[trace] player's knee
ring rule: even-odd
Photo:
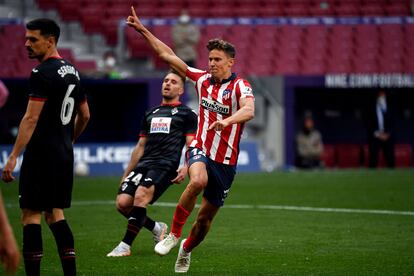
[[[188,186],[191,192],[196,193],[197,195],[206,187],[207,183],[207,179],[203,179],[205,178],[199,176],[195,176],[190,179],[190,182]]]
[[[123,200],[117,200],[116,203],[116,207],[118,211],[119,212],[123,214],[128,214],[132,207],[129,201]]]

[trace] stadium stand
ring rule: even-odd
[[[38,63],[34,60],[27,59],[27,53],[24,47],[24,37],[25,29],[23,25],[17,24],[11,24],[13,25],[0,26],[0,51],[3,53],[7,52],[8,54],[2,56],[2,66],[0,66],[0,77],[22,78],[26,78],[29,76],[30,72]],[[91,71],[96,70],[96,62],[92,60],[86,61],[81,61],[76,59],[71,49],[65,48],[61,48],[59,51],[62,56],[75,64],[80,70],[87,71]]]
[[[386,24],[382,25],[366,24],[286,25],[223,25],[207,24],[201,26],[202,38],[222,37],[236,44],[240,55],[254,55],[256,62],[243,62],[237,65],[238,71],[248,74],[262,75],[283,74],[310,75],[320,75],[328,73],[414,73],[414,24]],[[345,0],[341,1],[333,0],[263,0],[259,1],[245,0],[176,0],[144,0],[140,1],[112,0],[79,0],[67,1],[37,0],[38,6],[46,10],[57,10],[63,21],[72,22],[80,22],[86,34],[102,34],[110,46],[117,46],[119,21],[124,20],[132,3],[143,18],[176,18],[183,7],[187,8],[191,16],[203,18],[234,17],[269,18],[280,16],[298,17],[319,16],[405,16],[410,14],[410,0]],[[146,45],[136,38],[136,33],[125,28],[126,45],[131,58],[144,58],[150,56],[156,69],[165,69],[165,65],[152,55]],[[172,46],[170,35],[171,24],[160,26],[154,26],[154,30],[168,45]],[[204,58],[206,39],[201,39],[198,49],[201,68],[205,67]],[[17,73],[12,70],[3,69],[2,74],[12,76]],[[255,43],[255,41],[266,41],[266,43]],[[102,21],[102,11],[105,15]]]

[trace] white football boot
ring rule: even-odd
[[[179,238],[177,238],[171,233],[167,235],[163,240],[156,244],[154,250],[158,255],[163,256],[168,254],[172,248],[173,248],[178,244]]]
[[[168,228],[167,224],[166,224],[162,222],[156,222],[156,224],[153,230],[152,231],[153,235],[153,239],[155,243],[156,244],[163,240]]]
[[[185,239],[181,242],[177,258],[175,265],[175,272],[178,273],[184,273],[188,272],[190,266],[191,256],[191,252],[186,252],[183,247],[184,243],[187,240]]]
[[[131,254],[130,246],[122,241],[111,251],[111,252],[107,254],[107,257],[119,257],[130,256]]]

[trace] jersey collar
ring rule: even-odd
[[[237,75],[234,73],[232,73],[230,77],[227,79],[223,79],[221,83],[222,84],[227,83],[225,82],[229,82],[235,79],[236,79]],[[216,84],[216,82],[211,76],[210,78],[210,84],[212,85]]]
[[[62,59],[62,57],[58,55],[54,55],[56,56],[51,56],[46,59],[46,60],[53,59]]]
[[[169,106],[174,107],[178,106],[182,104],[179,100],[178,102],[172,103],[162,103],[161,106]]]

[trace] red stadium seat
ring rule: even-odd
[[[390,2],[389,4],[384,7],[385,13],[390,16],[406,16],[410,15],[410,9],[408,4],[406,3],[396,3]]]
[[[360,14],[359,5],[358,3],[348,2],[338,2],[338,4],[339,5],[335,6],[335,13],[339,16],[359,16]]]
[[[56,9],[57,7],[57,1],[55,0],[37,0],[38,7],[44,10]]]
[[[79,14],[80,16],[79,10],[81,7],[78,2],[74,1],[59,0],[57,4],[57,8],[62,20],[67,21],[78,21],[80,18]]]
[[[408,168],[409,167],[413,167],[413,149],[411,144],[396,144],[395,147],[395,163],[396,167],[404,167]]]
[[[336,154],[335,147],[334,145],[326,144],[324,146],[324,150],[321,158],[323,163],[324,167],[328,168],[332,168],[336,167]]]
[[[338,144],[334,147],[336,148],[337,156],[337,164],[339,168],[357,168],[361,166],[361,161],[362,157],[361,146],[357,144]]]
[[[295,4],[291,4],[288,6],[284,7],[284,11],[286,16],[299,17],[309,16],[310,14],[309,9],[309,5],[304,3],[299,3]]]
[[[96,71],[97,67],[96,62],[93,60],[77,60],[75,63],[76,68],[81,72],[83,72]]]
[[[361,5],[360,8],[361,14],[364,16],[381,16],[385,15],[385,12],[382,4],[378,3],[366,3],[365,5]]]
[[[72,50],[73,49],[64,48],[60,48],[59,51],[60,56],[65,59],[72,63],[74,63],[75,60],[74,57]]]

